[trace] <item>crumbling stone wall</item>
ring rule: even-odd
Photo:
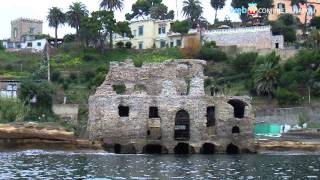
[[[249,97],[216,97],[205,95],[204,88],[204,83],[203,66],[206,61],[196,60],[175,60],[166,62],[159,64],[146,64],[141,67],[134,67],[132,62],[128,61],[124,63],[112,63],[110,72],[107,76],[105,81],[97,90],[96,94],[89,98],[89,111],[88,130],[89,138],[93,140],[103,140],[108,150],[115,146],[117,151],[121,145],[122,149],[121,152],[126,152],[130,149],[138,153],[144,152],[145,146],[149,144],[155,145],[159,145],[165,149],[165,152],[174,153],[176,146],[180,143],[185,143],[189,145],[195,153],[200,153],[201,147],[206,143],[214,144],[216,152],[225,152],[228,145],[233,144],[237,146],[240,151],[254,151],[253,138],[254,115],[253,115]],[[189,131],[183,130],[183,132],[188,132],[189,138],[176,140],[175,135],[181,126],[176,125],[177,113],[182,110],[188,113],[188,124],[181,128],[189,127]],[[136,93],[132,89],[128,89],[124,95],[117,95],[111,86],[117,84],[130,84],[131,87],[137,84],[142,84],[146,86],[145,93]],[[244,115],[240,118],[234,118],[234,107],[228,101],[231,99],[237,99],[245,105]],[[207,107],[215,107],[215,121],[214,126],[207,127]],[[119,111],[119,106],[129,108],[128,116],[124,117],[120,117]],[[150,107],[157,107],[158,117],[150,117]],[[232,133],[232,128],[236,126],[240,128],[240,133]]]

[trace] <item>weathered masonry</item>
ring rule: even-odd
[[[97,89],[96,94],[89,98],[89,109],[88,132],[90,140],[103,140],[105,145],[106,149],[118,153],[205,153],[209,154],[216,153],[230,153],[253,152],[254,148],[253,132],[254,118],[249,96],[238,97],[210,96],[205,94],[203,67],[206,61],[198,60],[173,60],[158,64],[145,64],[141,67],[135,67],[131,60],[118,63],[111,63],[110,71],[104,83]]]

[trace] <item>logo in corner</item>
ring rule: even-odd
[[[249,15],[253,15],[257,14],[258,8],[257,7],[257,3],[248,3],[248,13]]]

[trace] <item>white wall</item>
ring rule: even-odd
[[[21,43],[21,49],[29,49],[29,48],[34,50],[37,51],[41,51],[45,48],[46,40],[47,39],[38,39],[40,40],[27,41],[23,43]],[[32,43],[32,46],[30,47],[27,46],[29,45],[27,44]]]

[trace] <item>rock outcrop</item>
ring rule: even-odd
[[[76,139],[73,132],[66,131],[65,129],[59,128],[52,126],[35,123],[27,123],[23,124],[0,124],[0,150],[8,150],[31,149],[39,149],[62,150],[70,150],[93,149],[102,149],[101,144],[97,143],[86,140],[80,140]]]
[[[293,151],[312,152],[319,152],[320,150],[320,142],[318,141],[307,141],[279,140],[259,140],[256,144],[256,148],[259,153],[273,152],[286,151],[284,152]]]

